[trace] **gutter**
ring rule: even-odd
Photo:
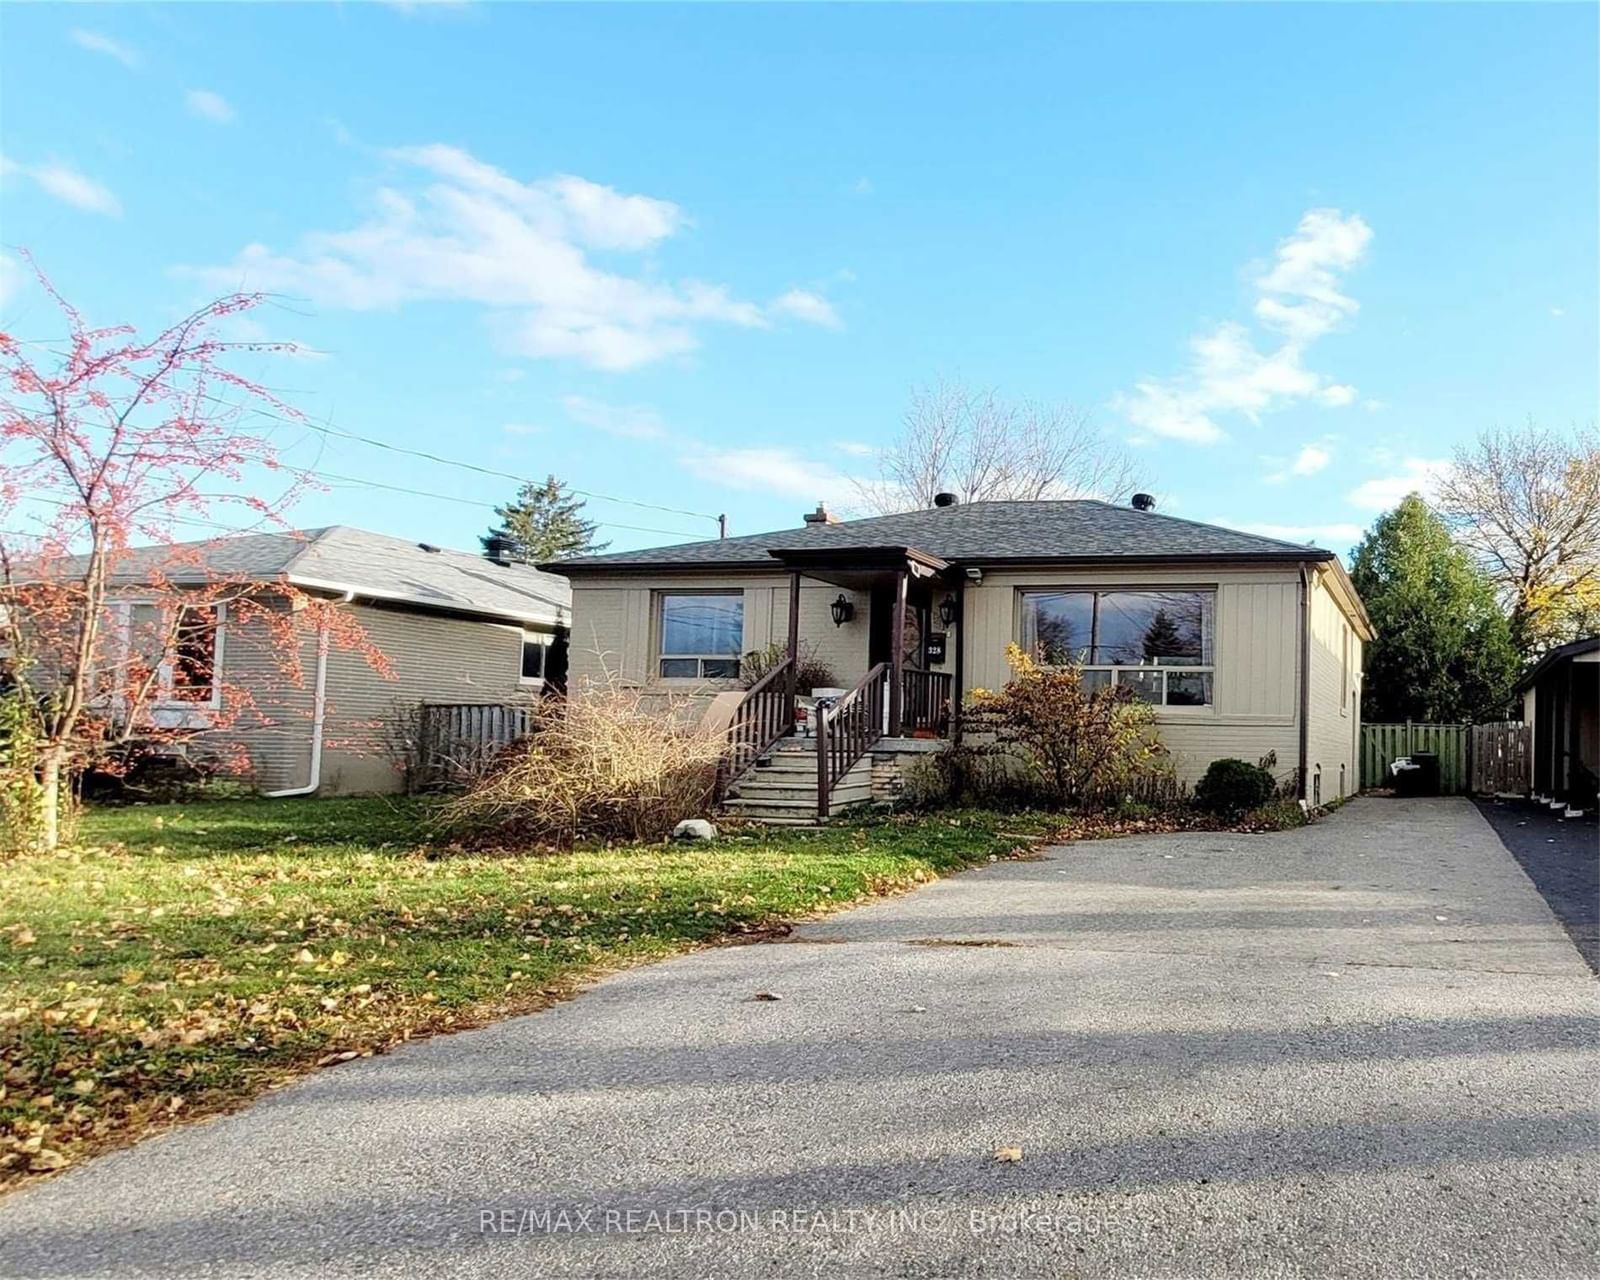
[[[547,600],[553,619],[545,613],[514,613],[508,610],[486,608],[451,599],[438,599],[352,586],[346,583],[291,573],[285,576],[290,585],[316,590],[343,592],[347,601],[358,593],[363,599],[407,604],[440,612],[470,615],[508,624],[526,625],[531,624],[559,627],[569,625],[569,607]]]
[[[310,795],[320,788],[322,754],[326,707],[326,681],[330,641],[328,625],[325,619],[319,630],[317,666],[314,691],[311,748],[308,772],[310,777],[305,785],[264,793],[264,798],[283,798]],[[348,588],[342,598],[335,602],[335,607],[352,601],[356,592]]]
[[[1215,552],[1168,554],[1136,554],[1004,556],[987,555],[948,558],[943,564],[954,569],[978,566],[999,571],[1022,567],[1091,565],[1096,566],[1163,564],[1203,565],[1320,563],[1336,559],[1335,553],[1312,547],[1282,552]],[[793,560],[784,560],[797,549],[774,548],[766,560],[617,561],[613,563],[551,562],[537,567],[569,578],[591,574],[648,574],[662,572],[724,573],[799,567]],[[826,550],[845,556],[864,549],[843,546]],[[816,552],[806,549],[808,557]]]
[[[1298,743],[1298,779],[1299,797],[1303,802],[1309,800],[1310,792],[1308,771],[1309,763],[1310,659],[1310,601],[1311,566],[1304,562],[1299,565],[1299,625],[1300,637]]]

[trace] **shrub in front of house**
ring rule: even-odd
[[[1260,808],[1273,798],[1278,787],[1271,773],[1258,765],[1236,758],[1226,758],[1213,761],[1195,788],[1194,803],[1204,811],[1224,817],[1235,817]]]
[[[701,728],[698,717],[663,707],[659,698],[646,703],[638,691],[615,687],[594,690],[566,701],[558,713],[542,717],[532,734],[506,751],[496,768],[443,808],[440,822],[447,833],[482,843],[568,847],[579,841],[642,842],[664,839],[681,819],[705,816],[711,810],[718,766],[725,746],[724,735]]]
[[[1005,651],[1012,678],[999,691],[974,690],[967,706],[965,728],[969,737],[989,744],[982,748],[1005,765],[972,770],[989,787],[1014,791],[1017,798],[1052,808],[1093,807],[1116,803],[1129,794],[1141,794],[1171,777],[1168,754],[1156,735],[1153,709],[1124,686],[1085,686],[1080,668],[1040,666],[1014,643]]]

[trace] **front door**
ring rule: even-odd
[[[904,631],[901,637],[901,665],[919,668],[926,668],[925,647],[931,621],[931,593],[925,584],[909,584]],[[892,634],[895,593],[893,583],[873,587],[870,594],[869,644],[868,667],[892,661]]]

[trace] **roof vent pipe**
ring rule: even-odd
[[[1152,494],[1140,492],[1133,495],[1131,501],[1132,508],[1142,511],[1154,511],[1157,502]]]
[[[946,508],[958,505],[960,499],[956,493],[945,491],[934,494],[933,504],[937,508]]]

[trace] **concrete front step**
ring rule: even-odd
[[[802,802],[814,807],[816,803],[816,789],[812,787],[785,787],[746,783],[730,790],[728,803],[743,801],[762,803],[772,800]],[[832,794],[832,801],[834,805],[870,800],[871,794],[869,781],[858,785],[837,787]]]
[[[766,803],[761,804],[730,802],[725,805],[726,811],[732,816],[769,825],[781,825],[806,826],[821,825],[817,818],[814,803],[797,807],[782,806]],[[834,805],[829,816],[835,818],[844,816],[863,802],[858,802],[847,806]]]
[[[817,826],[817,760],[814,740],[788,739],[778,745],[730,785],[724,808],[731,815],[771,825]],[[859,759],[833,789],[829,802],[832,816],[871,801],[871,757]]]

